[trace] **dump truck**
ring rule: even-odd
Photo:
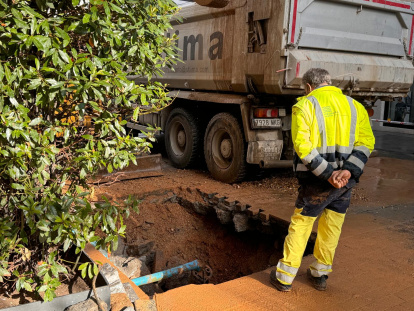
[[[412,62],[413,52],[414,5],[406,1],[362,0],[198,0],[183,7],[179,14],[182,19],[173,21],[173,28],[166,36],[177,35],[176,45],[180,61],[157,80],[168,85],[170,94],[174,99],[172,104],[157,114],[139,116],[138,122],[129,122],[127,127],[144,130],[147,124],[161,127],[165,135],[166,152],[173,165],[179,168],[187,168],[204,157],[208,170],[215,179],[229,183],[241,181],[249,169],[291,167],[293,152],[290,130],[291,122],[291,108],[295,103],[297,97],[305,95],[301,79],[308,69],[316,67],[324,68],[330,72],[333,84],[369,108],[377,100],[390,100],[406,96],[413,82],[414,70]],[[138,83],[142,83],[142,77],[131,76]]]

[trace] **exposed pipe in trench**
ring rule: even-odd
[[[200,268],[198,260],[197,260],[166,270],[152,274],[132,279],[132,281],[135,285],[139,286],[157,282],[163,279],[169,278],[173,276],[178,275],[186,271],[190,271],[195,270],[200,271]]]
[[[160,281],[163,279],[169,278],[173,276],[178,275],[184,272],[193,270],[200,271],[201,269],[198,260],[193,261],[170,269],[159,272],[144,276],[132,279],[131,280],[135,285],[139,286],[148,284]],[[100,249],[99,251],[106,257],[109,258],[108,253],[104,250]],[[96,246],[96,242],[90,242],[95,248]]]

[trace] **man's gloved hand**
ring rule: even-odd
[[[331,176],[328,180],[331,185],[338,189],[344,187],[348,182],[351,177],[351,175],[350,171],[346,170],[341,170],[337,171],[334,171]]]

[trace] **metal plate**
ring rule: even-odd
[[[298,43],[299,47],[325,50],[354,52],[358,53],[388,55],[404,57],[406,53],[403,42],[408,45],[406,49],[411,51],[409,44],[413,43],[411,33],[412,17],[411,4],[406,2],[390,1],[346,0],[325,1],[317,0],[294,0],[292,5],[290,43]]]
[[[256,129],[259,128],[280,128],[282,127],[282,123],[280,118],[257,118],[252,120],[252,128]]]
[[[402,59],[369,55],[355,54],[301,49],[289,51],[288,60],[288,67],[293,69],[286,72],[286,88],[300,88],[303,76],[306,71],[312,68],[323,68],[329,71],[332,78],[332,85],[342,89],[353,88],[352,96],[355,96],[363,92],[381,93],[384,94],[407,93],[412,84],[414,72],[414,68],[411,61],[407,59]]]

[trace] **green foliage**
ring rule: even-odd
[[[171,67],[174,62],[174,38],[167,38],[164,34],[170,27],[169,21],[177,9],[171,0],[31,0],[0,0],[0,233],[0,282],[7,282],[10,289],[42,292],[46,301],[54,299],[54,291],[59,284],[59,274],[68,272],[62,259],[62,252],[74,245],[78,254],[88,242],[96,242],[98,247],[116,247],[118,236],[125,233],[124,219],[132,205],[137,208],[134,199],[116,206],[109,203],[91,205],[87,198],[90,187],[86,181],[100,169],[105,168],[110,172],[114,169],[122,169],[135,160],[134,153],[148,151],[151,146],[150,140],[131,136],[125,130],[125,116],[137,117],[144,106],[146,112],[162,109],[170,101],[162,84],[149,82],[142,86],[128,80],[127,75],[150,77],[162,74],[162,67]],[[92,275],[97,269],[87,265],[81,269],[83,275]],[[101,239],[96,233],[97,227],[105,234]]]

